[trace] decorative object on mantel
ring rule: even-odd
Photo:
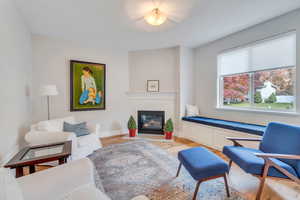
[[[147,92],[159,92],[159,80],[147,80]]]
[[[101,110],[105,110],[105,95],[106,91],[105,88],[106,68],[105,64],[71,60],[70,63],[70,111],[80,111]]]
[[[136,132],[137,126],[135,119],[134,120],[133,116],[130,116],[130,117],[127,124],[129,132],[129,137],[134,137],[136,136]]]
[[[54,96],[58,95],[58,93],[56,85],[46,85],[42,86],[40,90],[41,96],[46,96],[47,98],[47,112],[48,110],[47,115],[49,121],[50,119],[50,96]]]
[[[171,140],[172,138],[174,128],[173,123],[171,118],[169,118],[166,123],[164,127],[165,137],[167,140]]]

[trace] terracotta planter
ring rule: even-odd
[[[165,139],[170,140],[172,139],[173,132],[165,132]]]
[[[135,137],[136,135],[136,129],[129,129],[129,137]]]

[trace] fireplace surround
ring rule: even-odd
[[[138,132],[141,133],[156,134],[160,134],[160,135],[164,134],[163,127],[164,129],[165,116],[165,112],[163,111],[138,111]]]

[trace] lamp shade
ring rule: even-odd
[[[42,85],[40,92],[42,97],[43,96],[54,96],[58,95],[58,91],[56,85],[45,85],[43,87]]]

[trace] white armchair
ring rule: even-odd
[[[53,143],[65,141],[72,141],[72,151],[71,160],[75,160],[83,158],[91,154],[96,150],[102,147],[102,145],[99,139],[100,124],[92,125],[87,124],[90,134],[85,136],[77,137],[75,133],[69,132],[63,132],[63,123],[66,122],[73,124],[76,123],[74,117],[67,117],[65,118],[55,119],[46,121],[42,121],[36,124],[32,125],[30,130],[25,136],[25,141],[31,145],[37,145]]]

